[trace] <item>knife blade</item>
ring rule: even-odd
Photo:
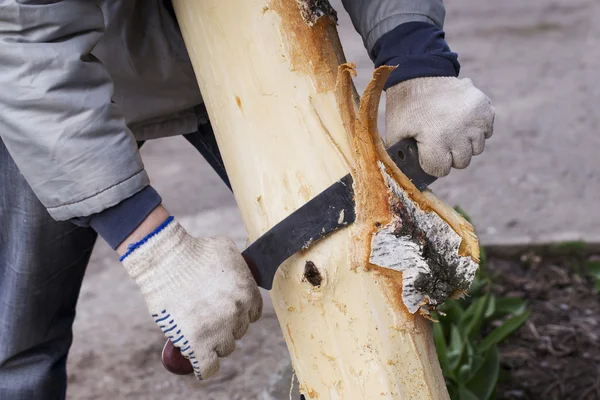
[[[353,182],[352,175],[348,174],[336,182],[270,229],[244,250],[242,254],[254,275],[258,285],[265,289],[270,290],[277,269],[285,260],[301,250],[307,248],[316,241],[354,222],[355,216]],[[419,163],[417,142],[413,139],[405,139],[400,141],[386,150],[394,162],[400,169],[415,185],[421,191],[437,179],[423,171]]]
[[[277,270],[282,263],[300,250],[308,248],[314,242],[354,222],[355,218],[353,182],[352,175],[348,174],[336,182],[302,206],[261,236],[241,253],[259,287],[270,290]],[[437,179],[423,171],[419,163],[417,142],[410,138],[400,141],[386,150],[394,162],[419,190],[423,190]],[[168,339],[162,351],[162,361],[164,368],[175,374],[184,375],[191,374],[193,370],[189,362]]]

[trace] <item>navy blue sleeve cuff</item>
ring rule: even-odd
[[[139,192],[116,205],[101,212],[88,217],[78,218],[71,220],[75,224],[81,226],[90,226],[115,250],[144,220],[162,201],[161,197],[151,186],[147,186]]]
[[[375,68],[383,65],[398,66],[391,74],[384,88],[385,89],[396,84],[410,79],[422,77],[435,77],[448,76],[457,77],[460,70],[457,54],[451,51],[445,40],[445,32],[434,25],[424,22],[409,22],[400,25],[380,38],[374,47],[372,56],[375,61]]]

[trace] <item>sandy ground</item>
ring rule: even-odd
[[[596,63],[600,53],[600,29],[593,17],[599,15],[600,4],[592,0],[567,0],[495,1],[455,0],[447,3],[446,29],[451,47],[461,55],[462,77],[469,77],[490,96],[497,110],[496,131],[483,156],[477,157],[468,170],[452,172],[449,177],[435,183],[432,188],[450,204],[460,204],[472,216],[484,243],[544,241],[558,238],[600,238],[596,203],[600,195],[599,174],[600,168],[597,106],[600,102],[599,70]],[[287,353],[273,309],[266,296],[264,316],[238,344],[237,352],[222,362],[222,371],[216,378],[203,382],[168,374],[160,365],[159,356],[164,339],[148,316],[142,299],[109,248],[100,242],[93,255],[81,293],[74,343],[69,361],[69,399],[257,399],[279,365],[287,359]],[[227,234],[233,236],[241,247],[245,242],[245,232],[232,196],[192,147],[182,137],[148,143],[142,152],[155,187],[159,189],[167,206],[192,233],[199,235]],[[340,32],[348,59],[359,65],[358,88],[362,90],[371,73],[372,65],[338,0],[334,2],[340,12]]]

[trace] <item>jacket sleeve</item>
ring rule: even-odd
[[[373,49],[377,41],[385,34],[402,24],[409,22],[425,22],[434,25],[443,30],[443,24],[445,16],[445,8],[442,0],[342,0],[344,7],[349,14],[355,28],[362,37],[365,46],[371,58],[374,60]]]
[[[65,220],[97,213],[137,193],[149,184],[134,138],[118,109],[111,101],[114,86],[104,66],[90,54],[104,32],[103,13],[95,1],[0,0],[0,136],[20,170],[40,200],[55,220]]]

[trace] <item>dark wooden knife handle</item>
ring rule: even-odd
[[[189,360],[182,355],[180,349],[173,345],[171,341],[167,339],[162,351],[162,363],[165,369],[173,374],[182,375],[188,375],[193,373],[193,369]],[[242,253],[243,256],[255,280],[257,280],[257,266],[246,254]]]
[[[182,355],[180,349],[174,346],[170,340],[167,340],[163,348],[162,353],[162,363],[165,369],[170,372],[174,374],[181,375],[188,375],[193,373],[193,369],[191,364],[189,360]]]

